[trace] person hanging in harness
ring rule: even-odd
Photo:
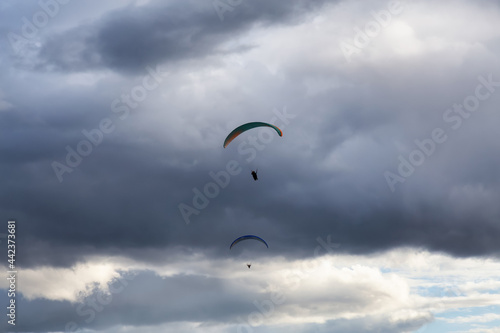
[[[258,169],[255,170],[257,171],[253,171],[252,169],[251,174],[253,177],[254,181],[257,181],[258,179],[257,173]]]

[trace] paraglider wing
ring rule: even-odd
[[[246,236],[242,236],[233,241],[231,245],[230,244],[230,249],[237,244],[242,241],[249,240],[256,240],[261,242],[266,245],[267,248],[269,248],[268,244],[261,238],[257,236],[253,235],[244,235]]]
[[[275,129],[279,136],[283,135],[282,131],[277,127],[271,124],[266,123],[262,122],[251,122],[242,125],[233,130],[225,139],[223,147],[226,148],[229,143],[237,137],[237,136],[246,131],[256,127],[270,127],[274,129]]]

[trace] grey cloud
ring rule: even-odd
[[[275,139],[250,165],[230,147],[226,150],[185,145],[174,147],[163,141],[156,141],[156,129],[148,133],[135,129],[133,123],[117,123],[118,129],[60,184],[50,168],[50,160],[44,160],[27,175],[24,169],[6,168],[13,179],[25,177],[26,183],[13,184],[9,194],[5,193],[5,206],[13,215],[21,216],[26,229],[24,250],[32,255],[19,258],[27,265],[53,264],[69,266],[87,254],[114,252],[117,247],[131,255],[140,257],[139,249],[182,246],[211,251],[216,255],[226,255],[227,244],[241,233],[257,233],[270,240],[272,249],[262,255],[313,256],[317,238],[331,235],[336,243],[342,244],[338,251],[366,253],[407,245],[426,247],[459,255],[492,255],[498,252],[496,219],[499,213],[493,209],[486,215],[480,202],[468,209],[467,215],[458,214],[454,207],[458,198],[447,198],[448,194],[454,187],[493,179],[488,188],[491,193],[497,193],[495,159],[490,153],[494,145],[478,144],[483,140],[476,135],[472,142],[466,126],[446,143],[393,194],[382,177],[385,170],[395,170],[399,153],[394,147],[394,139],[408,144],[407,155],[413,148],[413,138],[423,139],[433,127],[447,125],[439,118],[429,125],[425,119],[407,124],[405,109],[415,90],[391,95],[393,87],[375,84],[380,78],[369,75],[365,78],[374,84],[372,90],[341,89],[307,98],[305,90],[252,65],[244,71],[247,91],[254,88],[256,95],[269,88],[278,93],[267,102],[286,101],[289,112],[298,115],[284,130],[284,138]],[[227,162],[235,157],[244,170],[197,216],[193,215],[191,225],[184,224],[178,208],[180,202],[192,205],[193,188],[201,189],[212,180],[208,173],[223,170]],[[328,167],[327,156],[340,156],[339,150],[353,139],[363,140],[362,150],[347,162],[348,168]],[[200,137],[220,135],[219,147],[225,132],[208,128]],[[52,148],[54,159],[61,160],[65,155],[64,145]],[[434,100],[426,99],[420,108],[431,107],[441,115],[445,107],[433,108]],[[258,167],[261,180],[254,183],[249,174],[250,169]],[[77,129],[72,140],[63,142],[73,146],[83,137]],[[476,161],[483,161],[487,172],[476,172]],[[328,106],[336,102],[339,112],[331,112]],[[143,112],[140,117],[151,120],[155,116]],[[378,95],[390,96],[391,101],[377,98]],[[387,126],[399,122],[400,126],[387,130]],[[267,118],[273,115],[270,111],[260,113]],[[180,164],[161,164],[176,159]],[[194,161],[200,161],[190,167],[182,167]],[[442,182],[446,174],[452,183]],[[24,145],[19,142],[13,154]],[[475,156],[472,161],[461,156]],[[464,99],[459,92],[455,100]],[[413,82],[419,88],[423,82]],[[445,84],[452,84],[453,76]],[[70,124],[59,124],[64,129]],[[231,100],[240,97],[228,95]],[[459,163],[463,168],[452,167]],[[302,139],[305,132],[309,139]],[[56,255],[49,255],[57,248]]]
[[[18,317],[16,325],[17,332],[79,331],[85,329],[102,330],[119,325],[130,325],[134,326],[153,325],[171,322],[215,322],[230,323],[239,315],[243,316],[256,310],[254,306],[248,299],[265,299],[266,295],[259,295],[240,287],[236,289],[223,280],[192,275],[178,275],[170,277],[161,277],[151,272],[141,271],[127,274],[110,284],[111,293],[105,293],[97,289],[81,298],[81,301],[73,304],[66,301],[56,301],[43,299],[27,300],[21,294],[17,297]],[[6,291],[1,294],[6,296]]]
[[[93,23],[76,27],[71,30],[47,39],[40,50],[36,67],[42,69],[65,71],[80,71],[109,68],[130,73],[140,71],[148,65],[165,62],[176,62],[181,60],[201,58],[227,52],[237,52],[241,47],[228,50],[221,49],[221,44],[242,34],[253,25],[260,22],[267,24],[292,23],[298,17],[318,8],[324,1],[311,1],[296,0],[284,3],[261,1],[244,2],[234,10],[227,13],[228,18],[221,22],[211,2],[189,1],[165,4],[159,2],[139,7],[130,6],[107,15]]]
[[[210,2],[151,2],[138,8],[131,6],[103,14],[92,22],[76,22],[74,28],[44,32],[38,58],[31,59],[40,71],[21,69],[5,52],[0,53],[1,89],[12,108],[0,113],[0,172],[3,186],[0,192],[0,221],[14,217],[19,221],[18,260],[23,267],[50,266],[70,267],[92,255],[118,255],[150,262],[165,262],[165,250],[173,256],[182,251],[190,253],[204,252],[209,259],[227,256],[230,241],[245,233],[259,234],[270,242],[269,250],[258,253],[263,256],[282,256],[293,259],[314,256],[318,236],[342,245],[334,251],[350,253],[370,253],[404,245],[447,252],[455,256],[497,256],[500,252],[499,201],[498,115],[499,91],[494,94],[455,131],[443,119],[443,112],[475,91],[478,76],[491,74],[500,81],[498,62],[492,55],[500,43],[494,37],[482,46],[487,53],[471,47],[458,56],[451,47],[419,55],[370,62],[369,53],[357,63],[331,62],[324,64],[306,56],[299,62],[283,62],[271,73],[264,60],[251,60],[235,69],[211,56],[259,48],[240,41],[255,27],[298,24],[329,2],[244,1],[221,22]],[[227,149],[221,147],[225,135],[240,122],[272,119],[272,109],[285,107],[298,117],[285,126],[283,138],[276,138],[249,164],[236,148],[243,138]],[[75,147],[83,137],[81,130],[94,128],[104,116],[112,119],[117,128],[60,184],[50,163],[65,160],[67,146]],[[172,75],[122,122],[110,109],[111,102],[138,84],[146,66],[165,62]],[[444,128],[450,138],[392,193],[383,177],[385,171],[397,172],[399,154],[405,157],[416,148],[414,140],[428,138],[435,127]],[[179,202],[192,205],[193,190],[213,181],[208,172],[219,172],[233,159],[239,162],[243,170],[186,226],[178,209]],[[60,317],[52,317],[54,325],[72,317],[65,304],[51,304]],[[315,93],[307,92],[307,81],[334,82],[331,88]],[[161,323],[160,315],[183,317],[182,313],[156,311],[144,322]],[[99,327],[111,327],[120,318],[118,309],[108,318],[103,315]],[[191,277],[190,283],[218,289],[217,283]],[[224,317],[211,308],[205,317],[184,317],[189,320]],[[45,308],[46,301],[36,300],[26,313]],[[9,31],[16,22],[2,19],[2,31]],[[252,181],[249,171],[258,167],[260,181]],[[160,280],[151,276],[143,281],[161,288]],[[178,276],[167,282],[185,289]],[[25,322],[32,329],[42,321]],[[418,326],[419,320],[408,324],[408,329]],[[216,80],[223,69],[228,76]],[[341,321],[328,324],[345,328]],[[203,76],[209,68],[217,74]],[[307,56],[323,50],[307,50]],[[86,74],[96,81],[86,83]],[[387,331],[405,328],[389,326]],[[47,322],[44,327],[58,329]]]

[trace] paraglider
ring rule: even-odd
[[[262,243],[268,248],[270,248],[269,247],[265,240],[257,236],[253,235],[246,235],[238,238],[231,243],[230,248],[231,249],[237,244],[243,241],[248,240],[256,240]],[[251,268],[251,263],[248,263],[246,264],[249,269]]]
[[[261,127],[269,127],[275,130],[280,137],[284,136],[281,129],[274,125],[268,123],[262,122],[251,122],[239,126],[230,132],[228,136],[224,139],[223,147],[225,148],[237,137],[244,132],[254,128]],[[269,247],[265,240],[257,236],[253,235],[246,235],[238,238],[233,241],[230,246],[230,250],[237,244],[243,241],[250,240],[255,240],[263,243],[268,249]],[[255,182],[258,180],[258,174],[257,176],[258,169],[254,170],[251,170],[251,174]],[[252,266],[251,262],[246,264],[249,270]],[[249,149],[250,153],[256,154],[256,150]],[[242,144],[238,147],[238,151],[244,148]],[[249,137],[251,143],[252,138],[255,142],[255,138]],[[260,150],[263,148],[254,147]],[[269,137],[273,139],[273,136]],[[253,155],[252,159],[255,157]],[[261,140],[265,140],[261,138]]]
[[[251,122],[242,125],[234,129],[226,138],[224,142],[223,147],[226,148],[229,144],[232,141],[238,136],[242,133],[248,130],[258,127],[270,127],[274,129],[278,134],[281,137],[283,134],[281,130],[278,127],[268,123],[260,122]]]
[[[265,240],[257,236],[253,235],[246,235],[238,238],[231,243],[230,248],[231,249],[237,244],[243,241],[248,240],[256,240],[262,242],[268,249],[269,247],[268,245],[265,241]]]

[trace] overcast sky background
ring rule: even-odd
[[[500,333],[500,112],[500,4],[496,1],[346,1],[182,0],[40,1],[0,1],[0,172],[2,179],[0,202],[2,270],[7,271],[6,221],[16,218],[17,310],[16,327],[6,324],[8,280],[0,279],[2,314],[1,330],[20,332],[397,332],[440,332]],[[227,134],[237,126],[250,121],[272,122],[284,131],[281,139],[271,129],[255,129],[238,137],[225,149],[221,146]],[[244,234],[260,235],[270,247],[248,241],[229,251],[230,242]],[[259,182],[252,179],[250,171],[258,168]]]

